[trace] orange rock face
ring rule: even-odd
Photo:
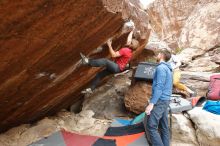
[[[46,115],[50,115],[70,105],[80,98],[80,91],[86,86],[98,70],[80,66],[79,52],[83,52],[87,55],[100,45],[104,43],[110,37],[117,35],[115,42],[120,42],[125,36],[120,36],[121,29],[126,18],[130,17],[136,21],[141,19],[146,14],[134,5],[131,5],[128,1],[116,0],[112,0],[110,4],[104,0],[82,0],[78,1],[74,0],[53,0],[45,1],[41,0],[33,1],[22,0],[18,1],[4,1],[0,2],[0,96],[0,132],[19,124],[34,121]],[[148,40],[149,31],[142,34],[141,46],[140,51]],[[143,20],[142,24],[137,25],[137,29],[144,30],[149,30],[144,28],[148,23]],[[106,57],[107,52],[105,49],[103,53],[96,54],[97,57]],[[131,16],[132,13],[139,14],[135,16]]]
[[[125,105],[128,110],[133,112],[137,114],[139,114],[145,111],[145,109],[148,104],[148,100],[150,99],[152,92],[152,87],[151,83],[147,83],[143,81],[138,81],[140,82],[137,82],[132,86],[130,88],[127,92],[124,99]]]

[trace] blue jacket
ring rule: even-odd
[[[152,93],[152,97],[151,98],[150,103],[156,104],[159,99],[162,100],[170,100],[171,94],[172,94],[173,80],[172,69],[169,63],[163,62],[161,62],[156,68],[153,79]]]

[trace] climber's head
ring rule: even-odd
[[[139,43],[138,40],[134,39],[133,38],[130,45],[127,45],[127,47],[128,47],[133,51],[134,51],[139,47]]]

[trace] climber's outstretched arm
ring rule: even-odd
[[[109,40],[108,39],[107,44],[109,48],[109,51],[111,55],[111,57],[116,58],[116,57],[120,57],[121,56],[119,52],[120,51],[114,51],[111,44],[113,43],[111,42],[113,41]]]
[[[132,41],[133,31],[133,29],[129,34],[128,36],[126,45],[130,45]]]

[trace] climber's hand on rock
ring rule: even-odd
[[[131,29],[131,31],[134,31],[135,30],[135,26],[134,25]]]
[[[112,45],[112,40],[110,38],[107,42],[107,45],[110,46]]]
[[[154,106],[154,104],[150,103],[146,108],[145,112],[147,115],[151,115],[150,114]]]

